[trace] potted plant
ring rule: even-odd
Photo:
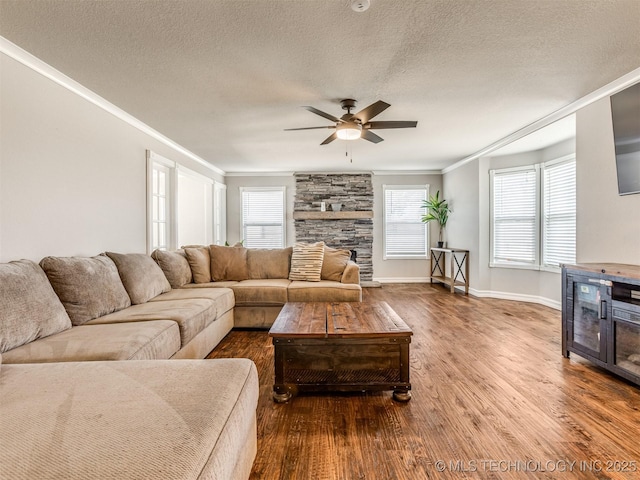
[[[444,244],[443,239],[443,232],[450,214],[452,211],[445,199],[440,199],[438,190],[434,196],[429,196],[429,199],[423,201],[423,207],[427,209],[427,214],[422,216],[422,222],[427,223],[431,221],[436,221],[439,225],[440,228],[437,246],[441,248]]]

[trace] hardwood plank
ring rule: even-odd
[[[363,303],[352,302],[348,303],[333,303],[327,304],[327,332],[329,336],[349,338],[353,336],[361,338],[369,338],[382,336],[389,337],[411,335],[411,330],[386,302],[367,302]]]
[[[285,338],[296,338],[300,336],[304,336],[310,338],[322,338],[326,337],[326,304],[323,302],[292,302],[285,305],[270,330],[269,335]]]
[[[446,287],[428,284],[396,285],[362,290],[365,303],[385,301],[414,332],[410,355],[413,399],[407,403],[393,402],[390,392],[300,394],[285,405],[272,402],[273,370],[273,347],[266,331],[232,331],[208,358],[249,357],[257,364],[260,381],[258,412],[258,453],[252,470],[251,479],[462,479],[640,479],[640,389],[573,354],[569,360],[561,356],[560,311],[533,304],[450,294]],[[616,462],[636,462],[636,472],[621,471],[624,465]],[[549,467],[564,467],[567,471],[551,471]],[[467,471],[475,461],[475,472]]]

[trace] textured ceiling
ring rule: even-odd
[[[268,171],[429,170],[444,168],[586,95],[640,66],[640,0],[372,0],[370,9],[360,14],[351,10],[347,0],[0,0],[0,34],[226,172]],[[380,99],[393,105],[375,120],[418,120],[417,129],[375,131],[386,140],[380,143],[336,141],[326,146],[318,145],[331,131],[319,130],[284,132],[286,128],[328,125],[328,121],[299,107],[308,104],[339,117],[342,113],[338,101],[343,98],[356,98],[361,108]],[[353,163],[344,155],[348,146]]]

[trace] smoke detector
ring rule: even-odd
[[[352,0],[351,3],[351,9],[356,12],[363,12],[365,11],[369,8],[370,4],[370,0]]]

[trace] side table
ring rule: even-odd
[[[450,292],[454,294],[456,286],[464,287],[464,291],[468,296],[469,284],[469,268],[468,261],[469,251],[467,250],[452,248],[444,248],[434,247],[430,249],[430,283],[439,282],[450,286]],[[448,256],[450,263],[449,275],[447,275],[446,262]]]

